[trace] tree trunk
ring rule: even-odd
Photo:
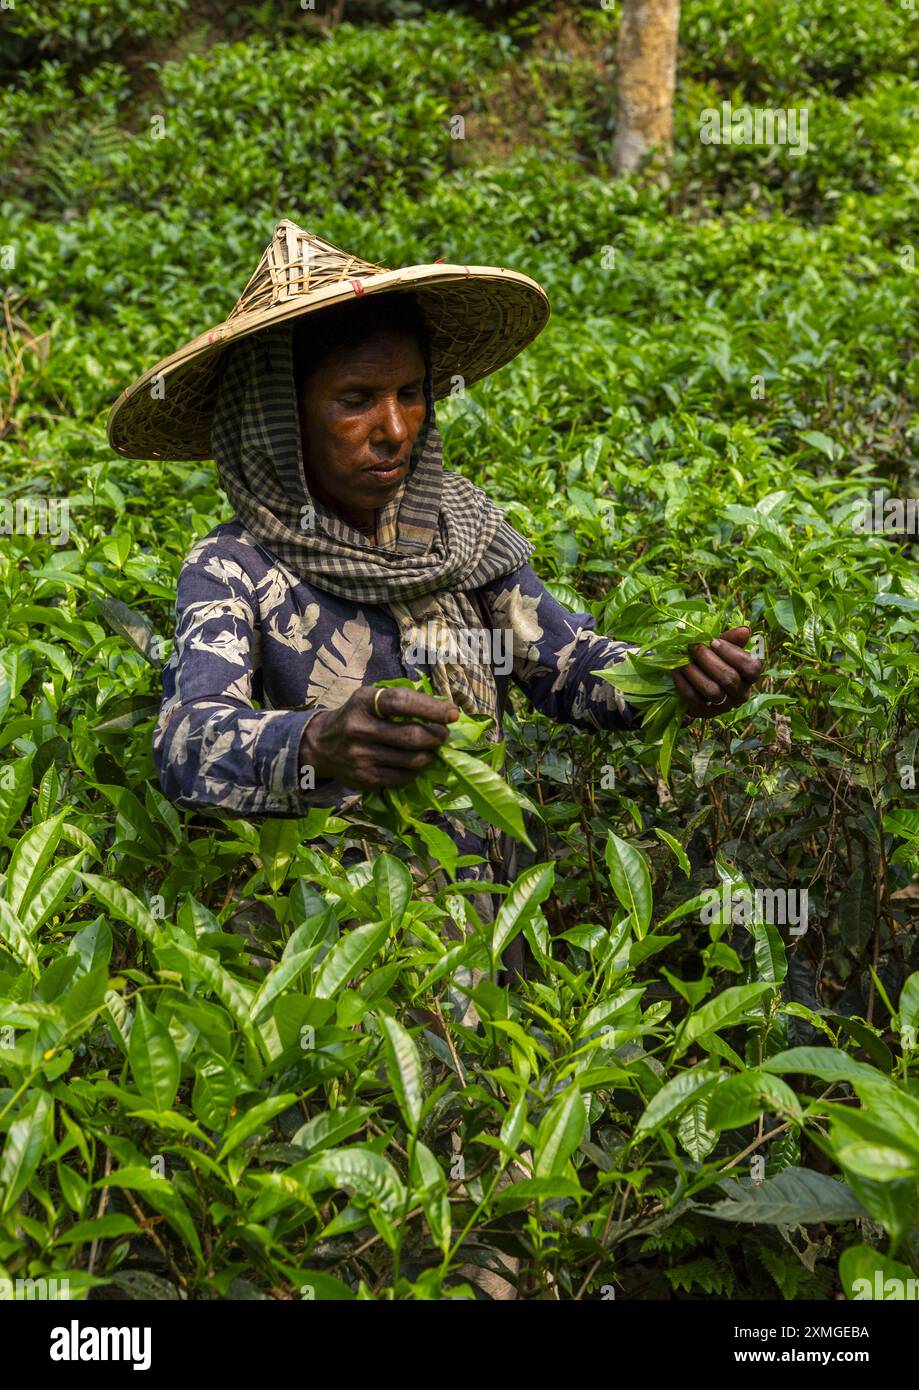
[[[617,45],[617,85],[618,113],[613,149],[614,169],[619,174],[633,171],[653,149],[665,159],[671,148],[680,0],[624,0]]]

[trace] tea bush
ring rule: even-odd
[[[914,922],[919,857],[916,531],[854,525],[876,493],[907,498],[916,478],[914,17],[870,0],[752,13],[734,0],[684,6],[676,147],[668,189],[609,175],[615,14],[566,11],[570,30],[512,34],[488,7],[263,39],[256,10],[215,42],[138,74],[136,47],[183,7],[108,4],[84,33],[76,7],[60,6],[46,44],[1,96],[0,518],[0,790],[0,1275],[68,1277],[75,1297],[470,1298],[477,1266],[510,1278],[522,1298],[831,1298],[881,1268],[906,1280],[917,1256],[919,951]],[[744,615],[762,644],[767,676],[743,709],[676,731],[669,763],[656,743],[554,726],[515,697],[507,722],[507,805],[528,807],[516,872],[493,922],[436,841],[426,883],[408,865],[415,832],[392,805],[353,820],[319,809],[299,821],[219,820],[175,809],[157,786],[150,746],[179,566],[190,544],[228,514],[210,465],[128,462],[106,447],[107,408],[136,373],[227,314],[280,215],[385,265],[445,259],[516,266],[545,284],[554,308],[548,329],[511,366],[439,410],[448,464],[479,480],[536,547],[533,564],[566,604],[641,647],[674,636],[654,623],[680,596]],[[698,111],[721,102],[812,106],[812,151],[701,144]],[[501,952],[522,933],[531,957],[527,980],[498,983]],[[780,891],[806,910],[777,924],[762,909]],[[30,6],[0,15],[12,36],[29,37]]]
[[[107,0],[103,3],[88,3],[84,0],[63,0],[52,8],[35,0],[17,0],[5,7],[3,16],[4,42],[0,57],[0,72],[6,80],[51,58],[78,64],[88,64],[102,59],[113,50],[142,46],[145,41],[168,39],[179,29],[187,8],[187,0]]]

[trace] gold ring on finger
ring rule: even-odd
[[[385,717],[381,715],[379,708],[379,700],[385,687],[378,687],[376,690],[373,704],[376,717],[381,719]]]

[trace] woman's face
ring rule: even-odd
[[[413,337],[389,330],[376,332],[357,348],[333,352],[303,383],[299,398],[300,423],[304,468],[311,495],[353,525],[372,526],[376,511],[392,498],[407,474],[414,444],[425,417],[423,357]]]

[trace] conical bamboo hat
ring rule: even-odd
[[[547,293],[530,277],[504,268],[433,263],[392,270],[356,257],[287,219],[281,221],[243,292],[227,318],[145,372],[117,399],[108,418],[108,438],[113,449],[123,456],[146,459],[194,460],[211,458],[210,427],[222,368],[232,345],[241,337],[360,296],[409,291],[418,302],[430,335],[434,400],[479,380],[506,364],[537,336],[550,316]]]

